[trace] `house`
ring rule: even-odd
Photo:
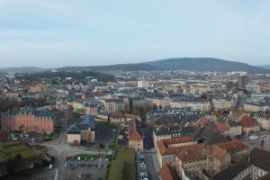
[[[240,122],[234,121],[228,121],[229,132],[228,133],[230,137],[234,137],[238,136],[242,134],[242,127]]]
[[[267,131],[270,130],[270,111],[258,111],[260,112],[255,112],[253,116],[257,121],[260,124],[261,128],[267,130]]]
[[[242,143],[241,141],[237,140],[231,140],[233,141],[229,141],[221,143],[216,144],[216,145],[225,150],[226,150],[226,152],[230,153],[231,157],[232,157],[232,161],[237,161],[235,160],[242,158],[243,156],[243,159],[248,156],[249,150],[248,146]]]
[[[244,115],[246,116],[243,116],[241,120],[241,124],[243,131],[243,133],[248,134],[252,133],[250,132],[255,132],[260,131],[260,126],[255,119],[254,119],[250,116]]]
[[[144,147],[143,140],[143,138],[137,130],[136,123],[136,119],[132,119],[129,121],[128,132],[128,146],[136,151],[142,151]]]
[[[95,119],[93,116],[89,115],[84,115],[86,116],[81,117],[81,122],[79,123],[75,123],[70,126],[67,132],[67,143],[70,144],[79,144],[83,142],[89,143],[93,143],[95,140]]]

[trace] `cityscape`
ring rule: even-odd
[[[270,3],[248,1],[243,4],[238,1],[179,1],[166,2],[160,1],[112,1],[106,0],[101,2],[67,1],[0,0],[0,179],[9,180],[243,180],[270,180],[270,76],[269,35],[270,27],[267,23],[270,16]]]

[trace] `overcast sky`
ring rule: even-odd
[[[0,0],[0,67],[27,66],[54,67],[76,65],[97,65],[140,62],[173,57],[215,57],[244,62],[254,65],[270,64],[270,0],[264,0],[136,0]]]

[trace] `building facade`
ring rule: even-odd
[[[18,111],[11,111],[4,113],[1,114],[1,128],[5,128],[12,131],[32,132],[43,133],[52,134],[54,131],[55,119],[54,114],[47,111],[36,111],[30,108],[25,108]]]

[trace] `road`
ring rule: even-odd
[[[146,163],[147,169],[148,174],[151,180],[158,180],[159,178],[159,164],[157,159],[155,150],[153,149],[149,149],[151,150],[145,150],[141,153],[144,154]]]
[[[86,148],[82,147],[72,146],[68,145],[66,141],[67,128],[67,115],[68,113],[66,109],[65,115],[63,121],[63,127],[60,134],[59,138],[55,140],[47,142],[40,144],[48,148],[49,153],[55,156],[56,160],[55,167],[54,180],[62,180],[63,178],[64,165],[67,156],[72,156],[78,154],[90,154],[95,155],[99,153],[100,154],[110,154],[113,152],[110,150],[106,150],[92,149],[90,150]]]

